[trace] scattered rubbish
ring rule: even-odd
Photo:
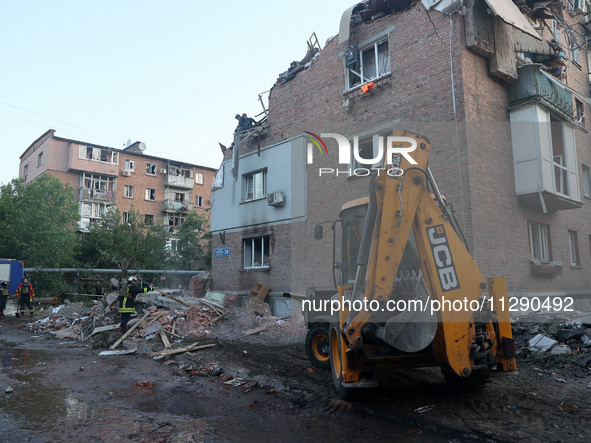
[[[558,344],[553,347],[549,350],[550,355],[562,355],[569,354],[572,352],[569,346],[565,344]]]
[[[101,356],[120,355],[124,355],[133,353],[137,351],[137,348],[130,348],[132,349],[120,350],[108,350],[102,351],[97,355]]]
[[[46,363],[42,362],[38,362],[35,366],[46,366]]]
[[[238,377],[234,378],[224,382],[224,384],[229,385],[236,387],[244,385],[248,382],[248,380],[241,378]]]
[[[146,381],[138,381],[135,383],[135,387],[138,388],[144,388],[153,387],[154,385],[153,383]]]
[[[410,435],[418,435],[422,434],[422,431],[419,429],[415,428],[411,428],[407,430],[406,433]]]
[[[5,389],[5,393],[11,393],[15,390],[10,386],[9,386]]]
[[[429,411],[435,408],[435,406],[436,405],[432,404],[430,405],[429,405],[421,407],[415,409],[414,412],[419,413],[424,413]]]
[[[591,390],[591,382],[590,382],[587,387],[588,388],[590,388]]]
[[[560,374],[556,373],[554,373],[553,376],[555,381],[563,383],[566,383],[566,381],[565,377]]]

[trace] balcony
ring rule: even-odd
[[[167,174],[165,181],[165,185],[171,187],[187,189],[194,189],[194,179],[179,175]]]
[[[183,202],[179,202],[172,200],[164,200],[164,212],[186,212],[194,210],[194,205],[191,203]]]
[[[80,201],[88,201],[108,203],[115,203],[116,200],[115,193],[111,191],[100,191],[92,189],[85,188],[81,188],[80,193]]]
[[[508,95],[510,108],[514,108],[520,105],[533,102],[538,102],[558,113],[563,117],[572,121],[574,117],[572,94],[556,80],[551,79],[540,70],[540,65],[528,65],[518,69],[518,80],[514,83],[507,86]]]

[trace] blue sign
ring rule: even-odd
[[[215,248],[214,251],[214,257],[223,257],[230,256],[230,247],[225,247],[223,248]]]

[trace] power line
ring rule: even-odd
[[[0,104],[16,109],[49,119],[55,121],[69,125],[75,127],[91,132],[104,135],[105,136],[118,141],[122,140],[121,138],[117,137],[87,128],[71,123],[58,119],[53,118],[36,112],[32,111],[13,105],[0,101]],[[3,115],[11,117],[10,115],[2,114]],[[16,116],[12,118],[17,118]],[[35,123],[34,121],[30,123]],[[64,130],[66,129],[61,129]]]

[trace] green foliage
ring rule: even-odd
[[[59,179],[49,174],[44,174],[25,187],[23,180],[13,180],[0,188],[0,256],[22,260],[27,267],[69,267],[75,264],[74,252],[78,239],[76,231],[76,223],[79,218],[77,205],[71,185],[62,183]]]
[[[143,216],[132,207],[129,213],[129,222],[123,224],[121,214],[117,209],[106,214],[96,223],[92,226],[89,233],[85,235],[80,250],[81,258],[85,266],[100,268],[120,268],[124,277],[129,269],[159,269],[163,267],[164,261],[164,252],[166,247],[167,235],[162,224],[145,225]]]
[[[194,213],[190,213],[176,232],[176,242],[173,242],[173,246],[168,253],[167,262],[168,267],[174,269],[190,269],[207,270],[211,268],[211,235],[207,228],[207,220],[205,216]]]

